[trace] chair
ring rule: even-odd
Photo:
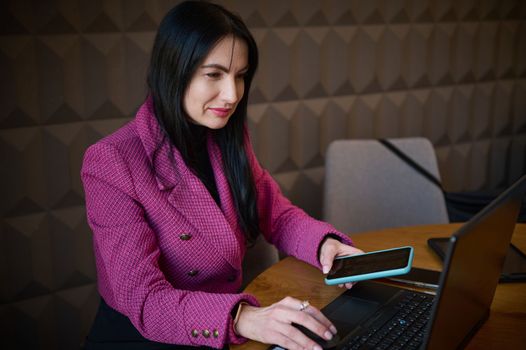
[[[361,232],[393,227],[427,224],[449,223],[443,191],[383,145],[377,140],[337,140],[329,145],[326,156],[326,173],[324,193],[324,220],[330,223],[343,232]],[[400,150],[438,179],[440,179],[435,153],[432,144],[426,138],[404,138],[388,140]]]
[[[243,281],[242,288],[243,288],[262,272],[266,269],[279,261],[279,257],[278,250],[272,245],[267,242],[262,235],[259,235],[254,245],[247,250],[243,263]]]

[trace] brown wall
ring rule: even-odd
[[[315,216],[320,216],[325,149],[330,141],[340,138],[427,136],[435,146],[445,187],[453,191],[503,188],[526,170],[526,2],[520,0],[498,1],[457,0],[311,1],[237,1],[220,1],[240,14],[248,23],[260,46],[261,64],[252,93],[250,109],[250,125],[256,150],[262,164],[273,174],[291,200]],[[98,303],[89,229],[86,225],[79,171],[84,148],[129,120],[145,95],[145,70],[156,27],[173,1],[40,1],[16,0],[0,2],[0,131],[2,184],[0,254],[0,326],[3,342],[14,348],[76,349],[86,333]]]

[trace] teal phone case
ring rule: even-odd
[[[344,277],[332,279],[325,278],[325,283],[328,285],[334,285],[373,279],[389,277],[398,275],[402,275],[408,273],[411,269],[413,259],[414,251],[413,247],[409,246],[403,246],[405,247],[400,247],[389,249],[370,252],[358,255],[366,255],[395,250],[408,248],[410,249],[408,261],[407,265],[403,268],[380,271],[375,272]],[[344,259],[350,256],[343,256],[342,257],[338,257],[335,259]]]

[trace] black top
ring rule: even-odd
[[[208,128],[194,124],[190,124],[190,128],[192,136],[192,147],[195,159],[192,159],[193,163],[193,170],[205,186],[217,204],[220,206],[220,201],[213,170],[211,164],[207,146],[207,140]]]

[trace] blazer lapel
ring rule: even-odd
[[[242,259],[241,250],[243,243],[238,240],[238,236],[227,221],[225,216],[201,181],[190,171],[186,175],[172,190],[168,198],[168,200],[181,215],[185,217],[190,224],[195,227],[197,234],[210,244],[213,251],[222,255],[229,263],[233,267],[237,270],[240,268]]]
[[[211,134],[209,133],[207,143],[208,150],[210,157],[211,165],[214,172],[216,186],[220,197],[221,209],[223,216],[225,219],[239,244],[235,246],[240,249],[235,253],[239,260],[238,263],[242,262],[246,249],[245,239],[240,225],[231,190],[223,168],[223,162],[221,153]]]

